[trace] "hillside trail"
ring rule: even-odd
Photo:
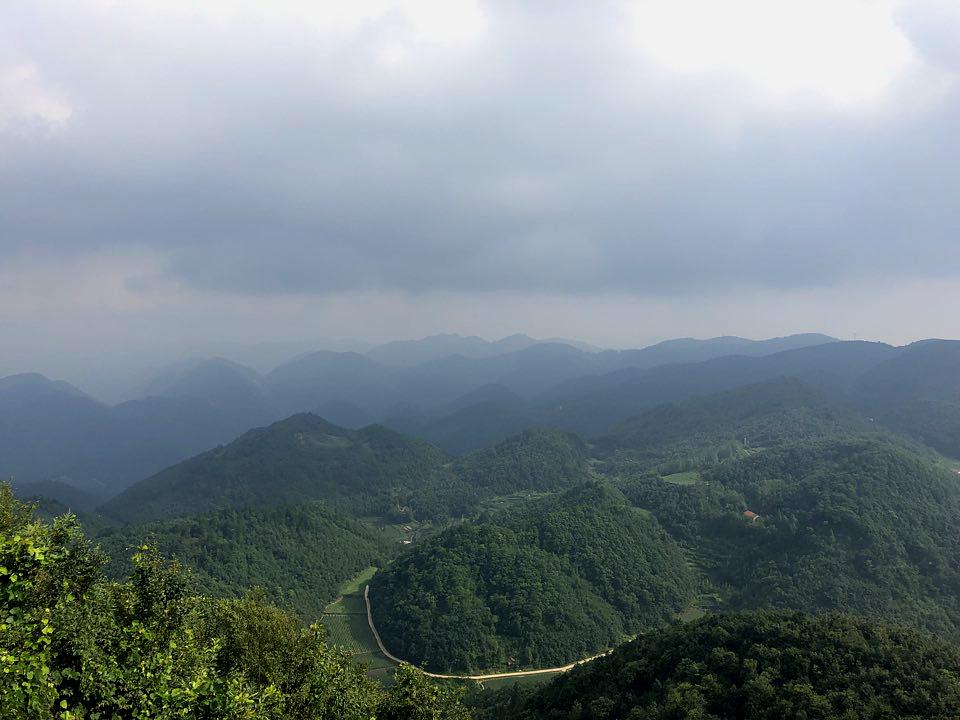
[[[448,679],[481,681],[507,678],[566,672],[579,665],[592,661],[609,653],[611,651],[607,651],[558,667],[530,670],[474,675],[440,674],[421,670],[426,676],[437,679]],[[369,585],[365,585],[364,594],[368,625],[381,653],[389,659],[397,663],[405,662],[389,652],[383,643],[373,621],[369,596]]]

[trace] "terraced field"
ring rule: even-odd
[[[353,578],[345,582],[339,589],[337,599],[326,606],[320,620],[325,629],[328,645],[342,648],[352,655],[356,661],[367,664],[371,675],[380,675],[388,669],[394,667],[394,663],[389,660],[380,652],[367,624],[363,589],[375,573],[377,568],[369,567]]]

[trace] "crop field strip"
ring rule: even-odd
[[[320,620],[325,629],[327,645],[340,647],[352,655],[354,660],[367,665],[371,676],[379,676],[395,667],[394,663],[382,655],[371,634],[367,621],[362,589],[378,569],[372,566],[365,569],[340,586],[338,597],[325,608]]]

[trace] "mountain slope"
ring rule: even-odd
[[[779,720],[783,718],[917,718],[946,720],[960,716],[960,648],[928,634],[879,622],[836,615],[812,617],[794,613],[763,612],[714,616],[641,637],[616,649],[612,654],[566,673],[530,697],[521,709],[492,709],[490,717],[538,720],[568,717],[612,718],[722,718],[730,720]]]
[[[151,397],[127,402],[111,407],[99,403],[66,383],[52,381],[38,375],[0,378],[0,476],[14,476],[16,484],[57,481],[101,498],[111,495],[145,476],[204,449],[229,440],[253,426],[272,419],[260,402],[247,403],[241,396],[230,392],[218,397],[179,394],[167,397]]]
[[[540,500],[517,512],[489,522],[457,525],[423,542],[373,578],[370,591],[375,620],[386,645],[401,657],[435,670],[557,665],[594,653],[619,641],[623,635],[663,623],[686,603],[693,592],[694,578],[679,550],[651,516],[628,505],[622,495],[602,483],[577,487],[561,496]]]
[[[85,485],[93,492],[104,492],[104,483],[98,476],[99,459],[89,442],[98,433],[108,431],[110,424],[110,409],[65,382],[53,381],[36,374],[23,374],[0,379],[0,477],[14,477],[15,482],[31,482],[64,478],[89,480]]]
[[[348,402],[356,405],[362,411],[381,416],[400,401],[403,397],[396,387],[395,370],[357,353],[321,351],[299,357],[274,369],[264,377],[264,382],[273,394],[276,402],[284,414],[311,411],[325,404],[333,402]]]
[[[703,482],[680,487],[655,478],[630,478],[621,483],[622,491],[636,504],[653,512],[677,540],[697,554],[699,567],[717,589],[721,607],[728,609],[777,608],[817,611],[839,609],[874,615],[960,637],[960,478],[904,445],[882,437],[852,437],[782,446],[720,464],[703,475]],[[756,520],[742,515],[746,509],[760,516]]]
[[[443,408],[426,411],[421,408],[414,408],[399,412],[385,422],[389,427],[421,437],[451,454],[459,454],[495,443],[504,439],[528,426],[525,420],[526,402],[518,395],[502,385],[492,384],[482,386],[456,399]]]
[[[200,590],[207,594],[223,597],[240,597],[251,587],[261,587],[274,602],[291,608],[307,621],[318,619],[324,606],[334,598],[338,586],[364,568],[379,563],[392,550],[379,532],[343,513],[316,502],[290,506],[225,510],[198,516],[102,530],[94,539],[111,557],[110,575],[125,578],[131,570],[129,557],[141,543],[149,543],[167,557],[174,558],[193,570]]]
[[[849,409],[829,399],[822,393],[796,379],[785,378],[736,388],[723,392],[660,405],[618,425],[609,433],[594,440],[594,451],[611,462],[611,468],[655,470],[662,474],[705,469],[720,461],[754,449],[807,440],[825,439],[877,430],[876,426]]]
[[[743,386],[789,377],[798,379],[830,396],[843,397],[863,374],[897,354],[898,349],[879,343],[853,342],[836,342],[781,352],[761,357],[728,356],[700,363],[659,366],[647,369],[627,369],[604,375],[582,378],[560,384],[538,399],[536,417],[539,424],[563,427],[588,436],[602,434],[618,423],[660,404],[679,401],[695,395],[706,395]]]
[[[855,400],[861,408],[895,431],[917,439],[952,457],[960,457],[960,341],[929,340],[912,344],[904,348],[895,356],[875,367],[858,380],[854,389]]]
[[[589,452],[582,440],[570,433],[558,430],[537,428],[526,430],[493,446],[465,455],[454,463],[453,470],[457,477],[469,487],[481,489],[492,494],[508,494],[520,491],[553,491],[568,488],[589,479]]]
[[[445,458],[438,450],[420,441],[400,435],[381,426],[371,426],[355,431],[337,427],[312,414],[299,414],[269,426],[250,431],[228,445],[203,453],[139,482],[103,506],[104,514],[134,523],[213,510],[322,500],[363,513],[388,513],[399,504],[409,504],[412,492],[441,477]]]
[[[808,333],[761,340],[752,340],[734,336],[725,336],[702,340],[687,338],[668,340],[642,349],[621,351],[621,366],[626,367],[645,368],[668,364],[701,362],[719,357],[733,355],[758,357],[790,350],[836,342],[838,339],[822,334]]]

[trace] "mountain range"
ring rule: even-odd
[[[449,356],[408,367],[387,366],[361,354],[324,352],[302,356],[263,375],[231,361],[212,359],[159,377],[153,384],[155,395],[109,407],[72,386],[37,375],[21,375],[0,379],[0,472],[22,486],[42,482],[103,499],[173,463],[297,412],[313,412],[340,426],[356,428],[378,421],[398,431],[425,439],[449,453],[459,454],[494,443],[531,426],[553,426],[600,438],[629,419],[663,403],[787,377],[798,379],[840,404],[950,455],[960,455],[960,386],[960,342],[931,340],[900,347],[868,342],[826,342],[823,336],[795,336],[762,342],[723,338],[710,341],[676,341],[637,351],[586,352],[567,345],[543,343],[485,358]],[[698,357],[747,347],[751,354],[723,355],[705,360],[643,366],[668,356]]]
[[[503,438],[532,424],[556,424],[539,401],[578,378],[595,378],[627,367],[639,370],[661,361],[681,362],[735,351],[757,356],[803,345],[828,343],[833,339],[815,334],[761,341],[726,338],[673,341],[635,351],[593,351],[558,342],[540,342],[519,335],[477,348],[479,339],[444,336],[376,348],[369,354],[323,351],[302,355],[264,374],[220,357],[189,363],[165,370],[149,384],[146,396],[110,407],[68,384],[29,374],[0,379],[0,475],[14,478],[18,486],[55,481],[98,498],[110,496],[132,483],[203,450],[230,441],[241,433],[299,412],[314,412],[338,424],[356,428],[378,421],[435,442],[451,452],[465,452]],[[561,426],[580,428],[580,422],[560,422]],[[405,364],[415,357],[430,358],[416,364]],[[393,358],[391,366],[374,358]],[[516,423],[508,415],[525,420]]]

